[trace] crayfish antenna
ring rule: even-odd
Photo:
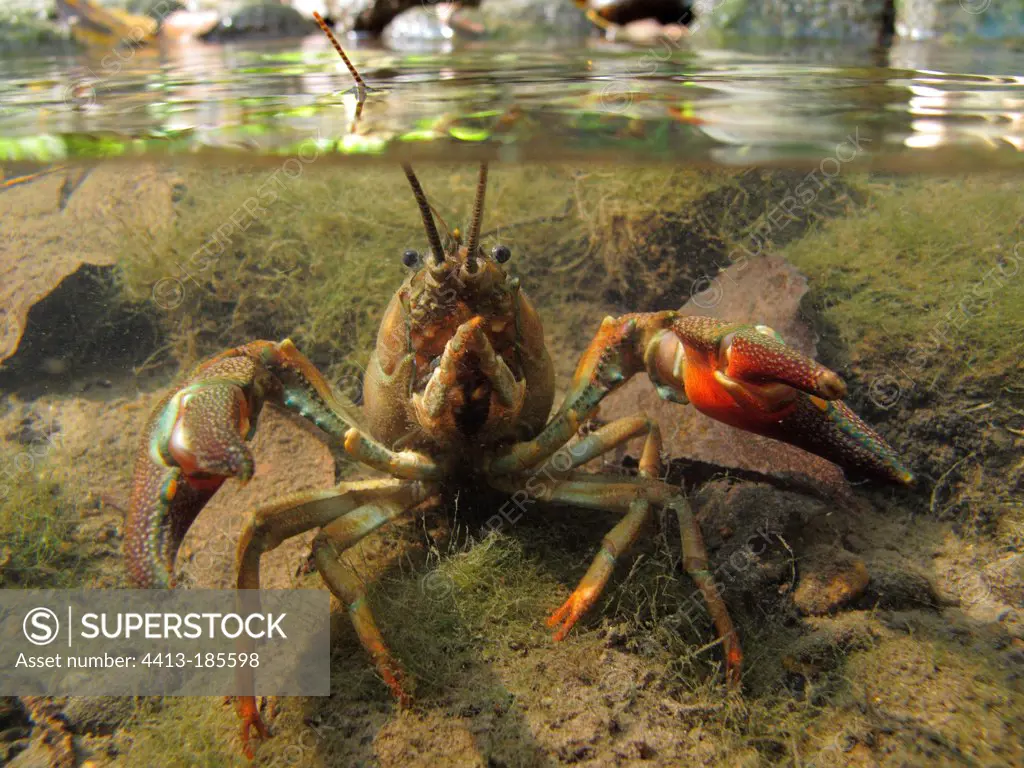
[[[411,166],[407,163],[403,163],[402,166],[420,210],[421,216],[432,252],[435,264],[439,265],[445,261],[445,254],[432,213],[432,209],[420,184]]]
[[[355,120],[359,121],[368,91],[368,87],[346,54],[335,36],[319,13],[314,10],[313,17],[345,64],[356,83],[356,92],[357,100],[355,116]]]
[[[485,161],[480,166],[477,189],[469,232],[466,259],[468,268],[472,272],[475,266],[476,254],[479,244],[484,202],[486,191],[488,171],[488,166]]]

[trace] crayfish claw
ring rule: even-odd
[[[663,316],[646,342],[643,357],[644,365],[663,398],[690,403],[701,412],[723,423],[797,446],[848,469],[852,469],[902,484],[913,483],[913,475],[883,438],[862,421],[842,400],[848,390],[839,375],[815,360],[786,345],[778,334],[766,326],[727,323],[713,318],[692,316]]]
[[[168,452],[187,477],[200,476],[236,477],[245,482],[254,474],[254,459],[244,440],[250,430],[250,405],[241,388],[230,382],[208,382],[195,383],[181,391],[177,397],[178,415],[171,429],[168,441]]]
[[[173,568],[177,549],[196,516],[229,476],[245,482],[254,474],[254,459],[245,442],[250,437],[262,397],[262,386],[257,386],[260,375],[257,361],[243,350],[231,350],[201,365],[183,387],[165,397],[151,413],[137,456],[130,507],[126,523],[125,547],[130,575],[135,585],[146,588],[173,586]]]
[[[719,342],[718,359],[720,370],[733,380],[755,384],[780,384],[828,400],[840,399],[846,395],[846,385],[838,375],[820,363],[784,343],[779,335],[773,331],[769,334],[764,326],[745,325],[725,334]]]

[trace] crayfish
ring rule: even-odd
[[[388,650],[365,598],[365,586],[339,557],[364,537],[456,485],[479,484],[509,495],[521,490],[533,472],[558,453],[545,501],[621,513],[580,584],[547,621],[560,641],[599,598],[616,565],[656,508],[671,510],[679,522],[684,567],[701,592],[721,642],[727,681],[738,684],[743,658],[738,637],[710,570],[700,530],[682,489],[663,481],[660,426],[643,414],[618,419],[581,435],[581,426],[596,415],[602,400],[636,374],[645,373],[664,399],[692,406],[729,425],[787,442],[839,464],[890,481],[907,484],[914,479],[890,446],[842,402],[847,386],[836,373],[786,345],[770,328],[664,311],[606,317],[582,357],[560,406],[552,413],[555,394],[553,367],[539,315],[518,281],[505,270],[512,251],[501,243],[486,251],[480,241],[489,166],[481,164],[469,227],[442,232],[412,167],[402,166],[420,211],[427,244],[425,251],[406,250],[401,257],[410,272],[387,306],[364,380],[361,408],[337,391],[291,341],[252,341],[207,359],[157,405],[147,424],[137,456],[125,544],[132,581],[144,587],[172,587],[175,555],[189,526],[228,477],[248,481],[255,469],[248,443],[267,403],[314,424],[320,437],[353,460],[385,474],[387,478],[344,482],[330,488],[300,493],[253,510],[237,550],[237,587],[259,589],[261,556],[288,538],[316,529],[311,558],[331,592],[346,606],[360,641],[397,700],[407,702],[403,670]],[[636,475],[607,477],[580,468],[634,438],[644,438]],[[246,752],[251,729],[267,734],[253,696],[245,696],[239,706]]]

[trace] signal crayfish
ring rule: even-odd
[[[127,564],[134,583],[144,587],[172,587],[176,552],[190,525],[227,478],[248,481],[255,469],[249,446],[262,408],[268,403],[314,425],[322,439],[352,459],[389,477],[340,483],[332,488],[296,494],[253,511],[237,549],[237,588],[259,589],[261,556],[288,538],[316,529],[311,558],[329,589],[349,610],[358,638],[397,700],[408,701],[401,668],[388,649],[366,601],[364,583],[339,559],[343,552],[369,534],[451,488],[476,484],[507,494],[522,494],[535,470],[550,461],[544,501],[621,513],[582,581],[547,621],[560,641],[598,599],[613,570],[656,507],[671,510],[679,522],[684,567],[701,592],[721,643],[727,681],[739,683],[742,657],[738,636],[710,571],[700,529],[681,489],[663,481],[660,426],[643,414],[617,419],[581,436],[581,426],[596,415],[602,400],[633,376],[645,372],[663,399],[692,405],[715,420],[794,445],[849,468],[902,484],[914,479],[890,446],[842,402],[847,387],[836,373],[785,345],[770,328],[664,311],[606,317],[580,361],[564,399],[552,416],[555,393],[553,366],[537,311],[506,267],[512,252],[500,243],[487,252],[480,244],[488,166],[482,163],[468,230],[440,233],[429,202],[412,168],[403,166],[419,208],[429,247],[423,255],[410,249],[401,256],[410,273],[387,306],[365,377],[361,409],[337,391],[291,341],[254,341],[218,354],[199,365],[182,384],[164,397],[150,416],[137,456],[125,540]],[[581,470],[582,466],[637,437],[644,440],[636,475],[609,477]],[[238,699],[245,750],[252,730],[268,735],[253,695]]]

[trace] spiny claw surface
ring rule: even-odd
[[[251,479],[254,469],[254,460],[244,441],[250,430],[250,404],[242,388],[228,380],[211,380],[196,383],[185,388],[172,398],[171,409],[165,417],[173,422],[169,435],[160,434],[154,435],[159,451],[166,443],[166,450],[187,478],[202,478],[210,476],[237,477],[243,480]]]
[[[579,363],[570,389],[556,418],[533,443],[516,449],[491,464],[492,473],[515,471],[553,452],[550,446],[571,436],[580,421],[591,416],[603,398],[634,374],[645,370],[662,398],[691,405],[722,423],[795,445],[840,465],[900,483],[913,483],[913,475],[884,440],[841,402],[847,386],[835,372],[786,345],[776,333],[766,326],[729,323],[715,319],[666,311],[605,318],[598,333]]]
[[[838,375],[816,361],[785,345],[775,333],[764,326],[747,326],[738,327],[721,335],[718,339],[719,364],[723,374],[729,379],[745,382],[749,385],[758,384],[783,384],[806,393],[830,400],[846,396],[846,386]]]

